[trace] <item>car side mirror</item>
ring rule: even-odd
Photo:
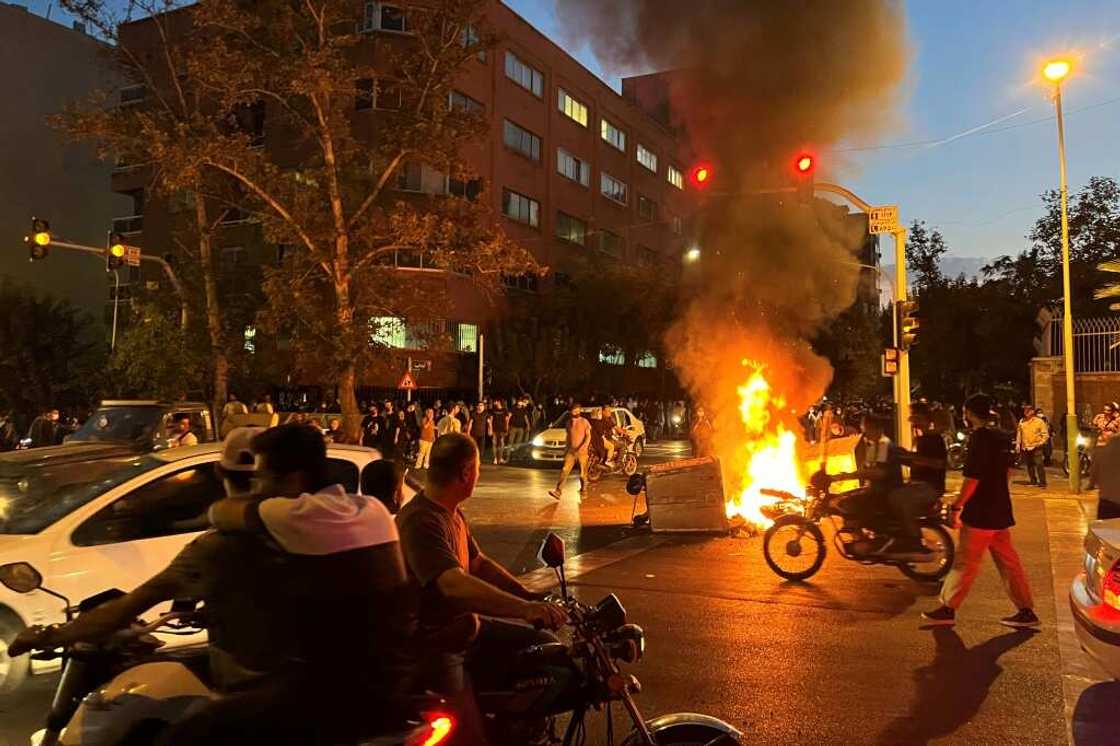
[[[554,533],[549,533],[542,544],[538,556],[542,563],[551,568],[558,568],[563,566],[565,558],[565,547],[563,539]]]
[[[28,593],[40,588],[43,580],[41,574],[30,564],[26,562],[16,562],[0,566],[0,583],[12,591],[19,593]]]

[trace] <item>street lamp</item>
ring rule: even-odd
[[[701,256],[701,251],[699,247],[693,246],[686,252],[685,257],[686,260],[691,263],[697,262]]]
[[[1075,407],[1075,383],[1070,278],[1067,171],[1065,150],[1061,87],[1062,81],[1071,73],[1072,65],[1067,59],[1055,59],[1046,63],[1042,70],[1042,76],[1054,86],[1054,99],[1056,110],[1059,159],[1063,302],[1063,359],[1066,393],[1066,430],[1067,434],[1066,451],[1069,468],[1070,489],[1075,493],[1080,492],[1080,472],[1077,455],[1077,439],[1080,432]]]

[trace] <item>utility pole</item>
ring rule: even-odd
[[[478,368],[478,401],[482,403],[484,392],[484,371],[485,347],[484,334],[479,331],[478,338],[479,359]]]

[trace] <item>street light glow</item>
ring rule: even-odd
[[[1043,68],[1043,76],[1048,80],[1054,83],[1059,83],[1068,76],[1072,68],[1071,64],[1068,60],[1060,59],[1049,61]]]
[[[688,250],[685,256],[687,261],[691,262],[695,262],[699,260],[701,256],[701,250],[697,247],[694,246]]]

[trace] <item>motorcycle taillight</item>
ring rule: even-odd
[[[1105,575],[1102,582],[1101,597],[1104,603],[1115,610],[1120,611],[1120,561],[1117,561]]]
[[[440,744],[446,744],[455,729],[455,719],[449,715],[443,714],[430,714],[425,716],[425,725],[409,739],[408,746],[436,746]]]

